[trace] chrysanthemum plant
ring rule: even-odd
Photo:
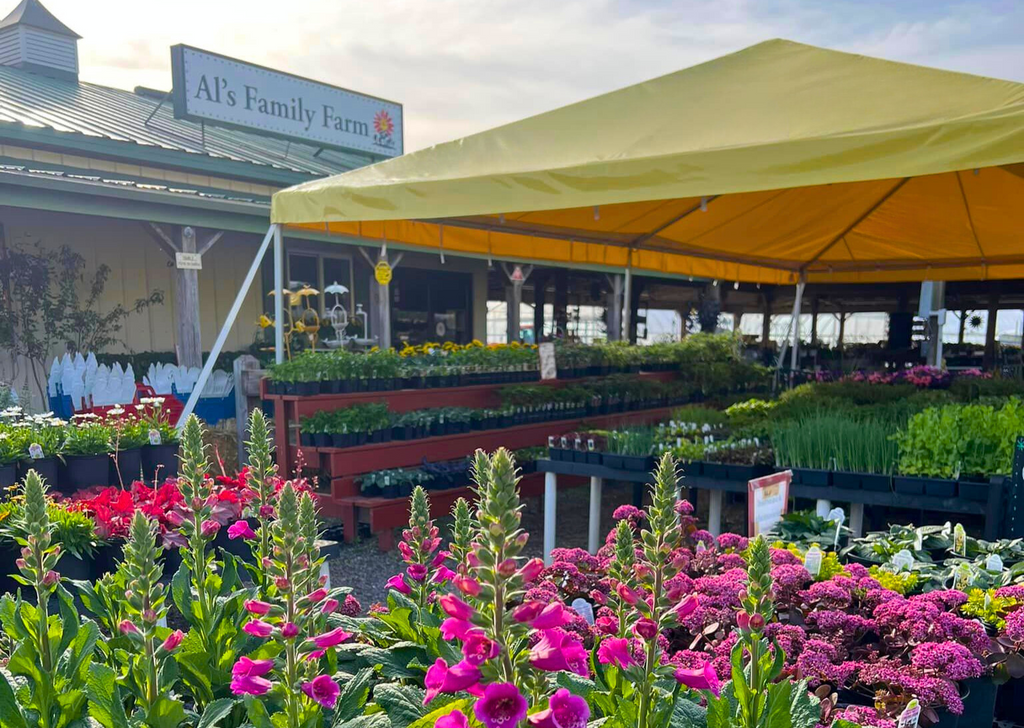
[[[763,537],[759,536],[750,542],[745,556],[747,563],[747,585],[739,594],[741,608],[737,615],[738,639],[731,653],[731,679],[724,687],[719,697],[709,699],[707,707],[707,728],[814,728],[822,714],[817,699],[808,693],[806,681],[779,680],[784,668],[785,654],[777,641],[765,638],[765,627],[775,614],[772,596],[771,557],[769,545]]]
[[[553,673],[565,672],[588,676],[588,653],[578,641],[561,628],[572,619],[562,604],[523,601],[528,586],[538,577],[544,566],[539,559],[527,561],[521,554],[529,536],[520,528],[521,511],[514,460],[501,448],[490,457],[479,450],[475,455],[473,473],[478,506],[467,535],[465,512],[455,514],[457,549],[468,549],[453,581],[457,592],[441,595],[439,602],[447,617],[440,627],[444,636],[461,647],[461,659],[454,663],[439,657],[426,672],[424,704],[430,704],[438,695],[467,693],[471,696],[440,707],[423,720],[434,719],[439,726],[467,726],[469,713],[488,728],[512,728],[526,721],[535,726],[585,725],[590,710],[585,700],[563,688],[551,694]],[[531,702],[536,712],[526,718]]]
[[[87,701],[95,704],[118,699],[113,671],[92,661],[100,632],[94,622],[80,621],[71,596],[61,583],[56,567],[61,555],[61,546],[52,540],[53,528],[47,512],[46,486],[35,471],[28,471],[23,487],[24,507],[17,540],[22,549],[16,563],[19,573],[13,577],[35,598],[35,604],[5,594],[0,601],[0,619],[4,631],[17,645],[0,674],[0,721],[5,725],[33,728],[54,728],[84,721]],[[54,595],[57,602],[57,614],[49,613]]]
[[[224,552],[219,557],[210,546],[221,526],[211,516],[214,500],[208,475],[209,467],[202,425],[194,415],[188,418],[183,429],[179,485],[184,501],[184,514],[180,528],[186,544],[180,549],[182,564],[172,580],[171,591],[175,606],[190,627],[187,637],[175,655],[183,681],[201,710],[214,700],[230,695],[227,686],[231,678],[231,670],[247,639],[241,628],[245,615],[242,605],[247,593],[240,580],[238,559]]]

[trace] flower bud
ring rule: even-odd
[[[289,581],[285,576],[280,576],[275,578],[275,586],[280,590],[285,591],[289,589],[290,585]]]
[[[176,630],[169,635],[167,637],[161,645],[164,650],[168,652],[172,652],[180,645],[184,638],[184,633],[180,630]]]
[[[45,575],[42,581],[43,585],[48,587],[55,586],[60,580],[60,576],[57,572],[53,570],[49,570]]]
[[[527,562],[520,571],[520,573],[525,583],[529,584],[536,580],[540,575],[544,568],[544,564],[542,560],[538,558],[534,558]]]
[[[281,629],[282,636],[286,639],[292,639],[298,635],[299,631],[298,626],[292,622],[286,622]]]
[[[750,626],[750,616],[745,610],[740,610],[736,615],[737,626],[738,626],[740,630],[745,631],[749,630]]]
[[[118,628],[121,633],[125,635],[134,634],[138,634],[139,631],[135,624],[129,620],[125,619],[119,623]]]
[[[756,613],[750,616],[750,625],[751,629],[756,630],[760,630],[764,628],[765,624],[765,618],[760,613]]]
[[[657,636],[658,632],[657,624],[652,619],[644,617],[639,620],[634,627],[634,632],[641,638],[649,641],[653,639]]]
[[[499,575],[504,578],[509,578],[515,574],[517,570],[517,565],[514,559],[506,559],[498,564],[497,569]]]

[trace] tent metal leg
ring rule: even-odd
[[[804,292],[805,283],[802,281],[797,283],[792,315],[792,319],[791,330],[792,334],[791,355],[791,371],[794,375],[799,365],[800,329],[800,321],[802,297]]]
[[[545,475],[544,516],[544,529],[543,536],[544,558],[545,565],[549,566],[553,563],[552,552],[555,546],[556,514],[557,484],[557,474],[548,471]]]
[[[624,283],[624,287],[622,301],[623,308],[622,323],[622,332],[620,340],[631,343],[631,326],[633,313],[631,309],[632,295],[632,276],[631,267],[625,268]]]
[[[274,245],[274,283],[276,294],[274,298],[275,302],[275,361],[279,364],[285,361],[284,337],[284,294],[284,255],[282,233],[279,225],[272,225]]]
[[[279,225],[271,225],[266,234],[245,278],[214,344],[192,392],[179,418],[178,426],[179,430],[184,426],[184,422],[193,411],[203,389],[211,373],[228,335],[236,319],[242,305],[255,278],[272,239],[280,235]],[[275,296],[280,303],[281,295]],[[241,386],[241,382],[236,382],[236,387]]]

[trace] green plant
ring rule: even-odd
[[[64,454],[74,456],[89,456],[102,455],[111,452],[110,436],[111,432],[109,427],[102,423],[91,420],[85,420],[81,422],[73,424],[68,428],[64,445]]]
[[[780,422],[771,428],[771,437],[777,464],[781,467],[828,469],[850,472],[892,474],[897,460],[898,448],[893,438],[897,430],[897,424],[891,420],[875,419],[857,420],[843,412],[829,413],[823,411],[797,419]]]
[[[629,456],[648,456],[653,453],[656,442],[655,430],[653,428],[637,427],[623,430],[611,431],[607,433],[607,452],[614,454]]]

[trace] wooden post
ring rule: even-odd
[[[246,431],[250,409],[250,397],[259,397],[259,380],[261,373],[259,361],[253,356],[246,354],[235,359],[233,363],[234,387],[236,418],[236,428],[238,440],[238,465],[240,469],[247,463],[247,455],[245,444],[247,437]]]
[[[177,357],[179,366],[193,367],[197,368],[202,366],[202,344],[200,320],[200,307],[198,285],[198,271],[175,269],[175,284],[176,296],[175,301],[178,339],[177,344]],[[197,249],[195,229],[185,225],[181,230],[181,239],[180,248],[182,253],[195,253]]]
[[[568,270],[562,269],[555,272],[554,313],[554,326],[556,338],[560,335],[564,337],[567,335],[568,322],[568,315],[567,311],[568,303]]]
[[[958,345],[963,345],[965,336],[965,327],[967,314],[967,310],[961,310],[960,313],[959,329],[958,334]]]
[[[522,287],[521,283],[511,283],[506,286],[507,318],[507,343],[519,342],[521,326],[521,295]]]
[[[766,291],[763,295],[763,316],[761,336],[761,349],[768,349],[770,345],[770,331],[772,310],[771,301],[771,295]]]
[[[547,280],[546,276],[534,275],[534,315],[533,319],[534,335],[534,343],[540,343],[543,339],[545,317],[544,310],[546,299],[546,288]]]
[[[818,331],[817,327],[818,323],[818,318],[819,302],[817,296],[811,299],[811,312],[812,316],[810,342],[810,346],[813,347],[817,345],[818,341]]]
[[[621,274],[608,275],[608,279],[611,284],[611,289],[608,294],[607,315],[607,341],[619,341],[622,337],[623,288],[623,278]]]

